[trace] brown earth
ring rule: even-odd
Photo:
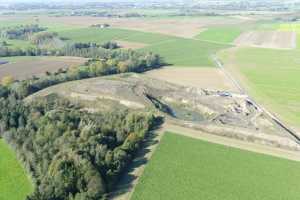
[[[221,70],[217,68],[205,67],[165,67],[163,68],[146,72],[146,75],[156,79],[162,80],[176,84],[200,88],[204,88],[212,90],[222,90],[234,92],[240,92],[235,86]]]
[[[242,34],[236,39],[234,43],[238,46],[245,46],[260,47],[264,48],[285,49],[292,49],[296,48],[296,33],[294,32],[282,31],[249,31],[251,32],[246,32]]]
[[[1,79],[5,76],[12,76],[16,79],[20,80],[30,78],[33,76],[40,76],[45,74],[45,72],[56,72],[58,69],[63,68],[67,68],[71,66],[84,64],[83,63],[87,60],[85,58],[71,57],[39,57],[32,60],[26,60],[22,61],[22,60],[2,65],[0,65],[0,79]]]

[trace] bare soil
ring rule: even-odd
[[[236,39],[234,43],[238,46],[248,46],[265,48],[282,49],[292,49],[296,48],[296,37],[297,37],[295,32],[281,31],[249,31],[251,32],[246,32],[242,34]]]
[[[56,72],[57,70],[67,68],[71,66],[75,66],[83,64],[86,60],[85,58],[71,57],[44,57],[40,58],[36,58],[38,59],[19,61],[15,62],[6,64],[0,66],[0,79],[1,79],[6,76],[11,76],[19,80],[30,78],[33,76],[40,76],[45,74],[45,72]]]
[[[223,72],[217,68],[206,67],[208,68],[202,67],[165,67],[163,68],[146,72],[146,76],[147,75],[153,78],[185,86],[189,86],[199,88],[204,88],[212,90],[222,90],[234,92],[239,92],[239,91]]]

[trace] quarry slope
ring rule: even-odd
[[[113,108],[142,110],[145,109],[153,109],[165,117],[167,123],[173,124],[201,131],[212,134],[275,147],[290,150],[300,151],[300,146],[295,139],[288,134],[271,120],[265,113],[253,104],[247,96],[231,93],[224,91],[214,91],[190,87],[181,86],[152,78],[139,74],[129,73],[127,74],[118,75],[75,81],[61,84],[48,88],[28,97],[25,101],[29,102],[37,96],[48,96],[53,94],[57,94],[67,98],[74,102],[81,104],[85,109],[91,112],[105,109],[109,110]]]

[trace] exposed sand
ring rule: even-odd
[[[251,32],[246,32],[242,34],[236,39],[234,43],[238,46],[245,46],[260,47],[264,48],[285,49],[292,49],[296,48],[296,37],[297,37],[295,32],[281,31],[249,31]]]
[[[213,90],[222,90],[234,92],[239,92],[239,91],[223,72],[219,68],[203,67],[166,67],[159,69],[150,71],[145,73],[150,77],[166,81],[173,83],[182,85],[208,89]]]

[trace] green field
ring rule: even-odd
[[[241,73],[244,81],[244,86],[249,90],[250,94],[256,98],[261,103],[267,106],[272,111],[278,113],[281,117],[292,125],[299,128],[300,116],[300,70],[299,66],[300,62],[299,54],[299,50],[291,50],[289,51],[281,50],[263,49],[255,48],[241,48],[234,53],[225,51],[220,56],[225,65],[229,63],[239,73]]]
[[[76,29],[72,29],[64,31],[60,31],[58,32],[60,36],[66,37],[74,41],[83,42],[95,42],[100,43],[112,40],[123,40],[131,42],[137,42],[149,44],[157,43],[176,38],[176,37],[169,36],[161,34],[156,33],[152,33],[137,31],[124,29],[110,28],[103,29],[97,28],[80,28]]]
[[[211,27],[213,28],[208,28],[208,29],[202,32],[195,37],[197,39],[211,41],[216,42],[225,43],[229,44],[233,42],[241,33],[242,32],[240,28],[236,27]]]
[[[0,199],[3,200],[24,200],[26,196],[32,192],[33,191],[33,187],[23,168],[21,166],[16,157],[14,153],[5,143],[1,138],[0,140]]]
[[[144,50],[154,52],[160,54],[169,64],[176,65],[184,67],[185,66],[191,66],[202,67],[200,66],[209,67],[214,67],[215,65],[211,59],[211,55],[215,53],[219,50],[230,46],[200,41],[191,39],[187,39],[179,38],[181,39],[172,40],[157,44],[149,46],[144,48]]]
[[[201,200],[298,200],[300,197],[299,183],[300,175],[299,170],[300,166],[300,162],[292,161],[270,156],[255,153],[210,143],[170,133],[166,133],[150,161],[149,161],[131,199],[132,200],[172,200],[176,199]]]
[[[218,44],[191,39],[186,39],[177,37],[154,33],[149,33],[138,31],[110,28],[106,29],[88,28],[84,28],[78,29],[58,32],[62,36],[67,37],[74,41],[87,42],[96,42],[100,43],[112,40],[122,40],[132,42],[137,42],[149,44],[141,51],[151,51],[159,54],[165,59],[168,64],[182,66],[215,66],[210,58],[213,53],[216,53],[217,50],[222,49],[229,46],[226,45]]]

